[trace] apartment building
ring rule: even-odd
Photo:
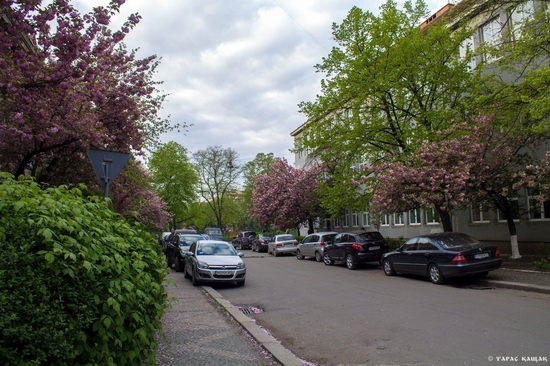
[[[481,45],[502,41],[505,32],[509,37],[520,37],[520,30],[515,28],[526,19],[533,16],[536,11],[548,11],[544,7],[547,2],[536,0],[528,0],[513,7],[490,8],[483,5],[484,1],[464,1],[448,4],[436,12],[422,24],[421,28],[427,27],[431,24],[438,21],[448,14],[453,14],[453,20],[448,25],[455,28],[467,26],[474,30],[472,36],[464,42],[460,52],[463,56],[467,49],[475,49]],[[437,213],[433,208],[418,208],[406,212],[386,214],[374,220],[368,211],[344,210],[338,218],[328,223],[319,219],[316,224],[319,230],[332,229],[338,231],[369,229],[378,229],[385,237],[402,238],[433,232],[444,231]],[[535,194],[526,189],[521,189],[511,201],[516,215],[515,222],[518,236],[521,243],[550,243],[550,200],[541,204],[535,197]],[[466,233],[484,241],[509,242],[510,236],[506,220],[499,211],[480,205],[472,205],[466,210],[452,213],[452,223],[454,231]],[[306,149],[301,149],[301,139],[305,137],[304,131],[308,129],[308,121],[290,133],[295,142],[295,167],[306,168],[317,159]],[[481,53],[472,60],[470,67],[475,68],[482,62],[491,60],[486,58],[492,57]],[[550,145],[546,145],[540,152],[542,154],[549,149]]]

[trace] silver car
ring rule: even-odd
[[[276,256],[274,257],[284,254],[295,254],[296,250],[299,243],[293,235],[289,234],[280,234],[275,236],[268,242],[268,246],[267,253]]]
[[[185,278],[191,278],[193,286],[196,286],[202,282],[216,283],[225,282],[234,282],[239,286],[245,285],[246,269],[245,264],[242,258],[244,254],[236,252],[233,246],[225,241],[207,240],[201,240],[193,243],[190,248],[185,258]]]
[[[325,245],[332,243],[335,236],[336,236],[337,232],[317,232],[309,235],[305,237],[299,245],[296,251],[296,255],[297,259],[301,260],[307,257],[314,257],[318,263],[323,261],[323,252]]]

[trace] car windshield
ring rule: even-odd
[[[182,235],[181,237],[180,235],[179,245],[182,246],[191,246],[192,243],[198,240],[204,240],[204,237],[200,235]]]
[[[205,233],[209,235],[222,235],[221,229],[217,228],[209,228],[205,230]]]
[[[227,244],[219,243],[211,244],[213,243],[204,243],[198,245],[197,251],[197,255],[211,255],[226,256],[230,256],[237,255],[235,251],[232,247]]]
[[[269,240],[273,237],[269,235],[259,235],[259,239],[265,240]]]
[[[439,237],[434,238],[433,240],[443,247],[445,248],[468,247],[481,245],[479,241],[467,235],[463,234],[454,234],[452,235],[447,235]]]
[[[379,240],[383,240],[383,239],[382,235],[378,232],[367,232],[357,235],[356,236],[356,241],[359,243],[365,243],[374,241]]]
[[[277,239],[278,241],[282,241],[295,240],[295,238],[291,235],[280,235],[282,236],[278,236]]]

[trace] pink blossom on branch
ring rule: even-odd
[[[319,203],[319,198],[315,191],[318,185],[319,169],[315,168],[308,170],[298,169],[289,165],[285,159],[281,159],[273,163],[270,174],[259,176],[254,180],[252,217],[265,225],[274,225],[281,229],[293,228],[310,218]]]

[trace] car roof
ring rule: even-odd
[[[315,235],[323,235],[338,234],[338,232],[332,231],[325,231],[323,232],[317,232],[309,234],[306,236]]]
[[[200,240],[200,243],[203,244],[222,244],[231,245],[228,242],[219,240]]]

